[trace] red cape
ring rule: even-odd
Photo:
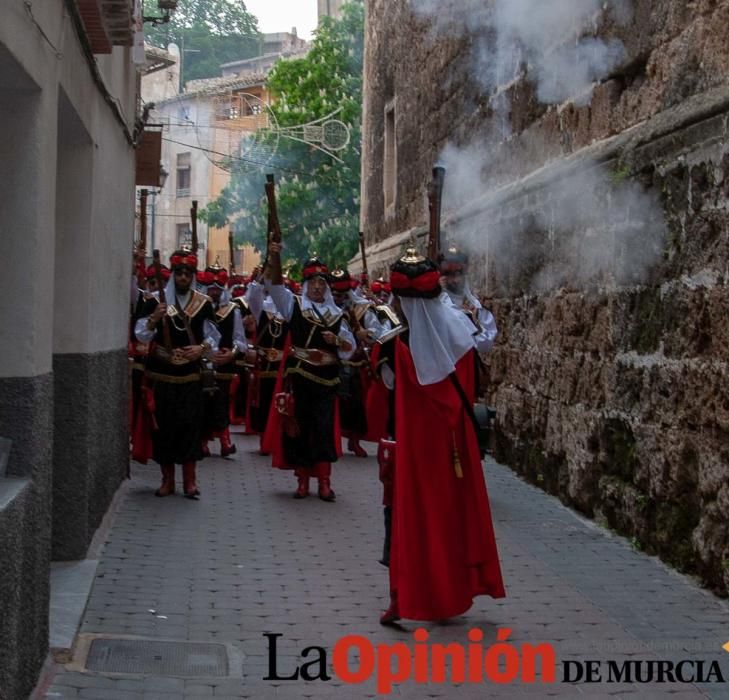
[[[368,389],[366,395],[365,404],[368,432],[364,438],[366,441],[379,442],[379,440],[387,437],[388,401],[388,390],[377,374],[377,366],[381,349],[381,344],[375,344],[372,349],[370,357],[370,365],[372,374],[374,378],[368,381]]]
[[[429,386],[419,385],[409,348],[398,338],[396,344],[396,445],[390,584],[397,603],[397,612],[401,617],[414,620],[440,620],[461,614],[471,607],[474,596],[487,594],[497,599],[505,596],[489,504],[475,431],[454,386],[448,378]],[[456,373],[466,393],[472,394],[474,363],[471,351],[457,362]],[[457,449],[463,477],[457,476],[454,460],[454,445]]]

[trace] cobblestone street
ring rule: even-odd
[[[238,454],[229,459],[211,458],[200,467],[201,500],[195,503],[178,496],[158,500],[153,494],[158,481],[157,467],[133,465],[133,475],[103,549],[72,664],[54,667],[39,696],[101,700],[196,698],[376,697],[375,677],[359,685],[346,685],[332,674],[332,681],[268,681],[268,642],[263,633],[278,633],[278,674],[287,676],[301,663],[300,650],[313,645],[326,647],[331,674],[331,649],[344,634],[361,634],[375,644],[402,641],[412,648],[415,623],[406,620],[400,628],[383,628],[377,619],[387,600],[387,570],[378,563],[383,535],[381,497],[376,460],[347,457],[334,466],[333,483],[338,499],[333,505],[313,497],[297,502],[290,497],[296,482],[289,473],[271,470],[268,459],[257,455],[257,439],[236,435]],[[518,479],[505,467],[486,462],[486,473],[508,596],[500,602],[481,597],[466,615],[440,624],[425,624],[431,642],[467,644],[466,632],[475,626],[485,631],[484,647],[495,641],[497,628],[511,628],[510,644],[552,642],[557,650],[558,683],[543,685],[432,684],[425,686],[410,681],[394,686],[391,697],[423,698],[546,697],[696,697],[729,698],[729,684],[562,683],[563,660],[704,660],[706,669],[716,659],[729,679],[729,655],[721,649],[729,638],[729,609],[725,603],[652,558],[632,549],[629,543],[576,516],[557,501]],[[95,635],[227,644],[242,663],[242,674],[231,667],[227,677],[184,678],[180,676],[103,674],[86,671],[83,649]]]

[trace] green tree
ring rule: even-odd
[[[146,40],[153,45],[164,48],[172,41],[186,50],[182,58],[183,82],[194,79],[220,76],[220,65],[227,62],[253,57],[261,53],[262,37],[259,31],[257,18],[248,12],[244,3],[239,0],[180,0],[178,8],[172,15],[169,23],[154,26],[150,24],[145,25]],[[146,0],[146,14],[156,9],[156,0]]]
[[[249,162],[232,162],[231,181],[218,198],[202,214],[211,225],[222,228],[232,223],[238,243],[252,243],[260,252],[265,249],[267,214],[263,187],[266,171],[277,175],[277,204],[284,239],[285,255],[290,261],[298,262],[315,251],[332,267],[344,265],[356,253],[359,227],[360,159],[364,9],[363,0],[354,0],[344,5],[342,19],[323,18],[306,58],[278,61],[269,76],[268,85],[275,99],[272,108],[280,126],[296,126],[321,118],[341,107],[336,117],[350,126],[351,138],[347,148],[338,152],[341,163],[309,145],[281,138],[274,162],[261,167]]]

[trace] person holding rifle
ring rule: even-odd
[[[379,621],[389,625],[401,618],[428,621],[457,617],[471,607],[474,596],[483,595],[499,598],[505,595],[474,423],[475,417],[464,388],[472,384],[475,350],[470,321],[457,309],[442,301],[439,266],[410,248],[392,267],[391,282],[397,310],[405,324],[394,339],[394,416],[395,456],[391,495],[391,539],[389,557],[390,605]]]
[[[206,292],[213,304],[216,324],[221,337],[218,346],[218,351],[212,355],[212,361],[215,368],[215,378],[218,390],[208,393],[205,402],[205,423],[202,448],[204,456],[210,456],[208,441],[219,437],[221,447],[220,454],[223,458],[236,453],[236,446],[232,444],[229,430],[231,410],[231,403],[234,399],[233,389],[237,390],[236,358],[239,354],[244,355],[247,349],[247,343],[239,305],[229,300],[227,288],[228,274],[216,259],[215,264],[206,268],[205,272],[198,275],[198,282],[206,286]]]
[[[279,311],[263,285],[261,268],[256,268],[245,298],[252,317],[255,321],[254,331],[256,356],[253,362],[249,392],[249,406],[248,413],[251,433],[259,434],[260,439],[259,453],[263,455],[269,454],[263,443],[271,407],[276,381],[284,354],[284,346],[288,333],[288,324]]]
[[[194,284],[198,258],[189,250],[181,249],[173,253],[170,263],[172,276],[164,288],[160,288],[159,297],[148,300],[135,326],[135,334],[138,341],[152,343],[146,371],[145,381],[153,391],[154,403],[153,412],[152,457],[161,466],[162,482],[155,495],[162,497],[173,494],[175,490],[175,464],[182,464],[184,496],[195,500],[200,494],[196,477],[196,462],[202,458],[201,433],[203,422],[203,407],[202,360],[216,352],[220,336],[214,322],[215,315],[212,303],[207,296],[194,290]],[[155,251],[156,263],[159,267],[159,252]]]
[[[357,349],[351,359],[342,361],[340,374],[339,407],[342,433],[348,440],[347,449],[358,457],[367,457],[367,453],[359,442],[364,439],[368,439],[368,418],[366,410],[366,402],[371,382],[368,353],[369,349],[384,332],[376,316],[373,303],[362,296],[356,295],[353,289],[354,281],[347,270],[338,269],[332,272],[330,285],[335,304],[345,312],[347,322],[357,341]]]
[[[473,334],[477,351],[483,353],[490,352],[498,332],[495,320],[491,312],[484,308],[480,302],[472,293],[469,287],[467,276],[469,259],[467,254],[455,247],[450,247],[441,258],[440,269],[442,277],[441,283],[444,289],[444,298],[457,308],[463,311],[473,324]]]
[[[273,428],[278,434],[278,445],[274,452],[274,466],[294,470],[299,482],[294,498],[305,498],[309,493],[309,483],[312,476],[318,478],[318,497],[325,501],[335,501],[335,494],[331,487],[331,464],[337,460],[340,452],[340,437],[335,429],[336,392],[339,384],[340,361],[350,359],[356,347],[355,339],[343,319],[343,313],[334,302],[328,282],[328,268],[317,258],[310,259],[303,265],[303,286],[301,296],[294,295],[283,283],[280,258],[281,244],[272,240],[269,245],[269,265],[265,278],[265,285],[282,316],[289,324],[289,342],[279,383],[290,391],[281,393],[282,401],[288,396],[291,405],[283,409],[288,421],[279,419]]]

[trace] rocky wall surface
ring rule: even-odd
[[[729,592],[729,331],[725,320],[729,309],[729,87],[726,82],[729,46],[725,39],[729,1],[635,2],[632,22],[620,26],[607,17],[594,32],[619,37],[626,48],[626,60],[597,86],[588,105],[576,100],[549,106],[538,103],[533,84],[524,77],[502,88],[508,96],[508,137],[492,142],[483,187],[463,211],[445,211],[445,223],[476,221],[493,240],[486,254],[472,259],[472,286],[485,297],[497,320],[501,333],[487,361],[498,425],[497,458],[573,507],[599,520],[684,571],[694,572],[717,593]],[[495,131],[495,103],[474,86],[469,37],[430,36],[427,23],[412,18],[405,2],[376,0],[368,5],[365,77],[366,99],[363,157],[363,222],[373,259],[381,271],[407,241],[420,239],[427,219],[425,187],[432,165],[447,143],[463,146]],[[382,195],[383,109],[395,100],[398,161],[396,207],[385,214]],[[562,216],[581,197],[577,183],[595,177],[592,195],[601,208],[587,220]],[[625,198],[620,192],[639,190],[646,198]]]

